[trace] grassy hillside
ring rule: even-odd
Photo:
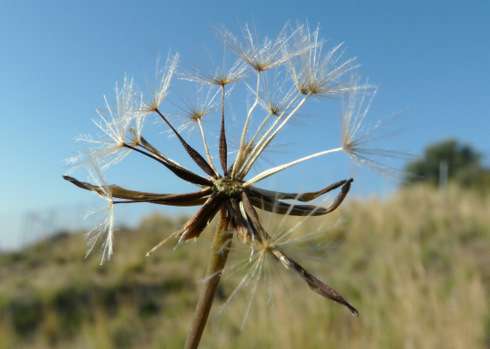
[[[235,242],[229,268],[225,276],[200,347],[207,348],[482,348],[489,346],[490,318],[488,311],[490,276],[490,201],[488,197],[451,187],[447,193],[440,193],[426,187],[416,186],[398,193],[388,200],[350,201],[331,216],[311,219],[292,232],[310,237],[308,243],[297,241],[298,257],[304,266],[343,295],[360,311],[360,318],[354,318],[342,307],[315,294],[296,276],[276,265],[263,265],[271,273],[265,273],[257,290],[253,279],[229,299],[247,271],[240,268],[250,256],[250,250]],[[0,255],[0,348],[181,348],[185,339],[200,286],[199,282],[204,277],[212,230],[207,230],[200,239],[175,249],[173,240],[148,259],[144,253],[180,224],[160,216],[146,217],[136,231],[120,229],[117,233],[115,254],[109,263],[99,266],[100,256],[95,252],[87,259],[83,259],[86,246],[82,234],[62,234],[19,252]],[[269,231],[293,226],[299,221],[293,220],[281,225],[272,218],[266,218]]]

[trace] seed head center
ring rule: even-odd
[[[214,181],[214,189],[221,192],[225,193],[228,197],[235,197],[240,196],[243,189],[242,187],[243,181],[237,180],[227,177],[223,177]]]

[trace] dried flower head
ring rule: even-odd
[[[366,157],[365,137],[359,135],[368,108],[355,108],[350,102],[344,113],[342,133],[344,141],[341,147],[321,150],[249,176],[256,162],[303,107],[316,97],[342,95],[348,92],[350,98],[361,96],[363,105],[366,88],[353,78],[357,66],[352,58],[341,63],[340,45],[328,50],[324,49],[325,42],[319,38],[318,29],[312,33],[307,26],[299,26],[288,33],[289,27],[285,27],[276,39],[259,41],[246,25],[244,32],[244,44],[228,31],[219,32],[239,59],[228,69],[224,63],[218,69],[216,64],[209,71],[197,69],[183,78],[186,83],[211,85],[217,92],[209,93],[195,105],[187,102],[180,109],[190,121],[198,125],[205,152],[204,156],[180,134],[184,128],[174,125],[163,105],[169,90],[171,79],[177,69],[178,53],[168,59],[154,92],[148,99],[136,97],[132,80],[125,79],[123,89],[116,88],[117,114],[110,111],[109,118],[99,113],[102,120],[95,122],[110,141],[85,139],[97,147],[93,150],[89,149],[85,156],[104,169],[115,164],[131,151],[158,162],[172,172],[175,176],[196,186],[196,190],[188,193],[151,193],[126,189],[94,179],[95,185],[67,176],[63,177],[78,187],[95,192],[109,202],[110,214],[93,232],[93,243],[106,231],[107,235],[104,245],[103,259],[109,258],[112,252],[113,219],[112,210],[115,204],[142,202],[173,206],[198,206],[197,212],[180,228],[170,235],[178,238],[180,243],[198,238],[215,216],[219,217],[211,252],[207,278],[200,297],[187,345],[194,348],[199,341],[228,255],[231,239],[235,238],[301,277],[311,289],[323,296],[343,305],[357,317],[357,310],[335,291],[315,277],[296,261],[282,248],[281,241],[271,236],[262,225],[258,210],[280,215],[306,217],[326,215],[339,207],[349,192],[353,179],[344,179],[313,192],[292,193],[269,190],[258,186],[261,181],[288,168],[334,152],[345,151],[356,160],[373,165]],[[160,120],[178,140],[190,158],[202,173],[197,173],[185,167],[158,150],[141,134],[144,119],[152,116]],[[240,141],[233,160],[229,162],[227,136],[235,129],[226,128],[227,112],[226,106],[232,91],[231,87],[240,82],[246,83],[252,103],[247,106],[239,132]],[[211,156],[212,150],[207,140],[213,133],[206,130],[200,120],[216,106],[220,117],[216,157]],[[311,202],[317,198],[337,190],[335,198],[325,207]],[[149,251],[148,256],[167,241],[168,237]],[[267,74],[275,74],[274,84],[270,83]],[[252,73],[247,76],[247,67],[252,67]]]

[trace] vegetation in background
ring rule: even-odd
[[[430,145],[426,148],[422,159],[413,161],[407,164],[406,168],[407,176],[405,182],[407,184],[412,184],[420,182],[425,182],[434,185],[439,185],[443,181],[447,180],[455,182],[462,186],[475,188],[486,191],[490,188],[490,169],[486,167],[482,164],[482,154],[469,145],[461,143],[454,139],[449,139]]]
[[[350,201],[332,216],[312,218],[297,230],[299,237],[313,232],[319,248],[298,258],[303,262],[307,257],[320,263],[309,262],[317,275],[327,281],[334,280],[358,306],[362,316],[355,318],[321,297],[313,297],[300,279],[286,277],[281,269],[270,270],[275,286],[271,291],[265,277],[256,289],[261,295],[249,302],[255,283],[251,282],[238,291],[243,295],[227,301],[245,274],[235,267],[251,256],[237,244],[216,296],[218,306],[212,314],[208,329],[201,342],[202,348],[445,348],[485,348],[490,344],[490,320],[488,309],[490,230],[490,198],[451,184],[444,193],[425,185],[414,185],[400,191],[387,200]],[[197,281],[204,275],[208,252],[199,244],[189,243],[176,249],[170,244],[159,253],[145,259],[148,242],[157,242],[184,221],[176,222],[155,214],[144,219],[137,230],[118,230],[117,251],[110,263],[100,266],[96,255],[83,259],[85,247],[82,234],[64,234],[17,252],[0,256],[0,348],[181,348],[184,343],[200,286]],[[212,229],[204,232],[201,238],[210,242]],[[266,218],[267,226],[276,224]],[[297,224],[294,219],[285,225]]]

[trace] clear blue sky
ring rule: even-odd
[[[63,160],[76,154],[82,146],[72,139],[82,133],[93,133],[95,129],[90,120],[96,116],[95,109],[104,107],[103,95],[113,96],[114,84],[128,74],[144,87],[144,72],[152,74],[158,54],[164,58],[170,49],[191,60],[197,55],[205,54],[204,43],[212,50],[222,50],[212,25],[224,25],[236,33],[240,24],[254,23],[260,33],[275,36],[287,21],[309,23],[312,28],[320,24],[322,36],[336,43],[345,42],[347,57],[357,57],[363,74],[380,87],[371,115],[372,120],[388,118],[396,112],[403,111],[395,126],[406,130],[390,139],[390,148],[420,155],[427,144],[448,137],[455,137],[486,153],[490,152],[490,1],[485,1],[286,1],[208,1],[3,1],[0,5],[0,114],[3,134],[0,138],[1,187],[0,212],[3,227],[0,233],[0,249],[18,244],[24,212],[34,212],[96,202],[90,193],[78,189],[61,179],[66,170]],[[186,191],[192,189],[164,171],[149,167],[140,162],[137,169],[111,173],[109,181],[137,189],[144,180],[144,188],[160,192]],[[356,180],[353,195],[386,194],[397,186],[380,176],[363,170],[353,170]],[[291,170],[280,183],[282,190],[288,191],[284,184],[301,182],[309,166],[305,165]],[[316,176],[326,183],[342,178],[345,174],[333,166],[329,170]]]

